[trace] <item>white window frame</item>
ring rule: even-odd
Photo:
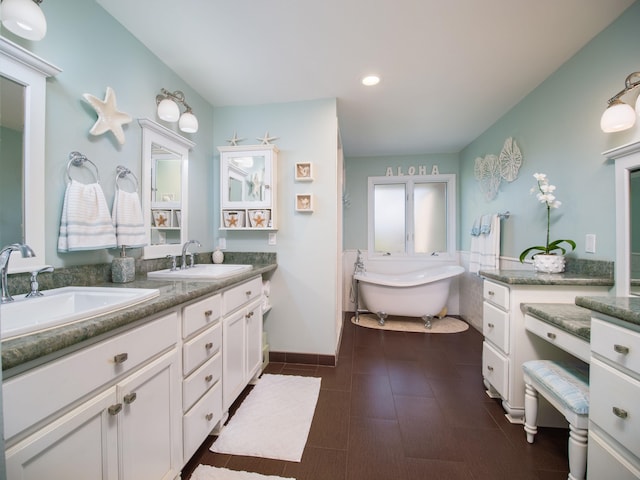
[[[368,250],[369,258],[421,258],[432,257],[439,260],[448,259],[454,259],[456,254],[456,227],[457,223],[456,208],[456,174],[439,174],[437,175],[405,176],[381,176],[368,178]],[[447,251],[442,252],[414,253],[413,209],[413,192],[415,183],[446,183],[446,193]],[[405,202],[405,224],[406,228],[405,249],[404,253],[376,252],[374,248],[374,220],[375,216],[374,205],[374,186],[384,184],[405,184],[407,195]]]

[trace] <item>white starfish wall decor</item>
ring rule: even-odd
[[[101,100],[94,96],[86,93],[82,97],[94,108],[98,115],[98,119],[90,130],[91,135],[100,135],[110,130],[121,145],[125,142],[124,132],[121,126],[132,121],[132,117],[126,113],[117,110],[115,93],[111,87],[107,87],[105,99]]]
[[[272,143],[270,142],[277,139],[280,137],[273,137],[269,136],[269,133],[268,130],[262,138],[257,138],[257,140],[261,141],[262,146],[263,145],[268,145]]]

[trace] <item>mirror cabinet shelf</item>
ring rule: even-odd
[[[220,230],[276,230],[276,178],[278,149],[274,144],[261,145],[233,146],[217,147],[220,153],[221,197],[221,207]]]

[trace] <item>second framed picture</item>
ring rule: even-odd
[[[312,163],[310,162],[295,163],[295,181],[305,181],[309,182],[313,181],[312,168]]]

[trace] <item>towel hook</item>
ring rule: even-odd
[[[69,160],[66,171],[67,172],[67,176],[70,182],[72,181],[70,170],[71,166],[80,167],[85,166],[85,162],[90,163],[93,167],[95,171],[95,178],[97,183],[100,182],[98,169],[96,165],[89,159],[84,155],[76,151],[72,151],[69,155]]]
[[[135,186],[135,192],[138,192],[139,184],[138,179],[132,171],[126,167],[122,165],[118,165],[116,168],[116,176],[115,183],[117,188],[120,189],[120,185],[118,184],[118,180],[124,178],[128,175],[132,176]]]

